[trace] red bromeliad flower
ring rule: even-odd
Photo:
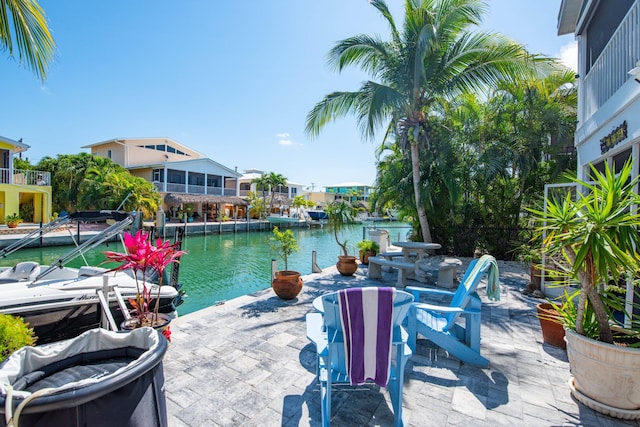
[[[124,234],[124,243],[127,253],[121,253],[110,251],[104,251],[105,255],[109,261],[120,262],[120,266],[111,271],[117,271],[133,269],[137,290],[136,298],[130,300],[130,304],[137,313],[141,326],[153,325],[157,320],[163,272],[170,263],[177,262],[180,256],[187,252],[178,250],[178,243],[171,244],[168,240],[164,242],[159,238],[154,247],[148,240],[148,234],[139,229],[134,236],[126,232]],[[147,287],[145,276],[148,268],[154,268],[159,275],[158,291],[152,319],[148,319],[151,297],[151,289]],[[138,272],[142,272],[142,287],[138,279]]]

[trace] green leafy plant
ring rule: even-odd
[[[4,360],[21,347],[33,345],[37,341],[33,331],[34,330],[27,325],[22,318],[13,316],[6,314],[0,314],[0,362]]]
[[[19,214],[15,213],[12,214],[7,216],[5,216],[5,222],[8,223],[19,223],[23,221]]]
[[[640,204],[640,197],[634,190],[639,178],[631,179],[632,162],[628,161],[617,174],[605,163],[605,171],[601,173],[591,166],[593,182],[575,181],[585,190],[575,195],[568,194],[562,199],[548,198],[546,211],[530,209],[536,218],[537,234],[542,240],[542,252],[551,257],[560,257],[569,268],[566,273],[572,281],[580,284],[574,318],[573,304],[568,304],[561,313],[567,328],[573,329],[580,335],[591,336],[592,318],[597,321],[597,340],[613,344],[613,333],[610,325],[611,315],[599,290],[605,286],[612,277],[624,277],[626,282],[633,279],[639,269],[640,254],[636,251],[640,244],[640,216],[635,208]],[[616,297],[610,293],[610,298]]]
[[[377,242],[370,240],[362,240],[356,244],[358,248],[361,252],[371,252],[376,253],[380,250],[379,245]]]
[[[357,209],[355,208],[349,203],[343,200],[344,201],[335,201],[328,204],[325,208],[325,212],[328,217],[327,227],[334,233],[335,240],[340,247],[344,256],[348,256],[347,241],[341,242],[339,238],[339,232],[347,225],[354,222],[357,214]]]
[[[276,227],[273,230],[273,237],[270,238],[271,242],[271,249],[279,255],[283,260],[285,264],[285,270],[288,270],[288,257],[299,249],[297,242],[293,233],[289,228],[283,232]]]

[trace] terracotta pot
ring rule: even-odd
[[[640,419],[640,381],[638,381],[638,372],[640,372],[640,349],[609,344],[594,340],[578,334],[572,330],[566,330],[567,352],[573,378],[569,381],[572,392],[576,399],[592,409],[611,416],[626,419]]]
[[[556,319],[560,319],[559,315],[551,303],[541,303],[537,305],[537,311],[543,335],[543,341],[548,344],[555,347],[566,349],[565,332],[563,325],[553,320]]]
[[[346,276],[350,276],[354,274],[357,270],[358,266],[357,262],[357,258],[354,256],[339,256],[336,266],[341,275]]]
[[[7,227],[10,228],[17,228],[19,223],[17,222],[7,222]]]
[[[376,252],[370,251],[360,251],[359,254],[360,258],[360,262],[365,265],[368,265],[369,261],[369,257],[376,256]]]
[[[276,271],[276,276],[272,281],[272,287],[277,296],[285,300],[290,300],[296,298],[301,291],[303,282],[300,276],[300,272],[294,271],[286,270]]]

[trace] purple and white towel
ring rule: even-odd
[[[367,288],[352,288],[340,290],[338,302],[341,315],[341,323],[343,327],[347,374],[350,378],[352,385],[359,385],[371,380],[382,388],[388,384],[389,376],[392,338],[393,308],[393,302],[395,295],[395,288],[383,287],[369,287]]]

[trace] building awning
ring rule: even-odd
[[[230,204],[228,205],[246,206],[250,203],[243,198],[236,196],[225,196],[207,195],[191,194],[169,193],[164,198],[165,203],[172,205],[177,205],[187,203]]]

